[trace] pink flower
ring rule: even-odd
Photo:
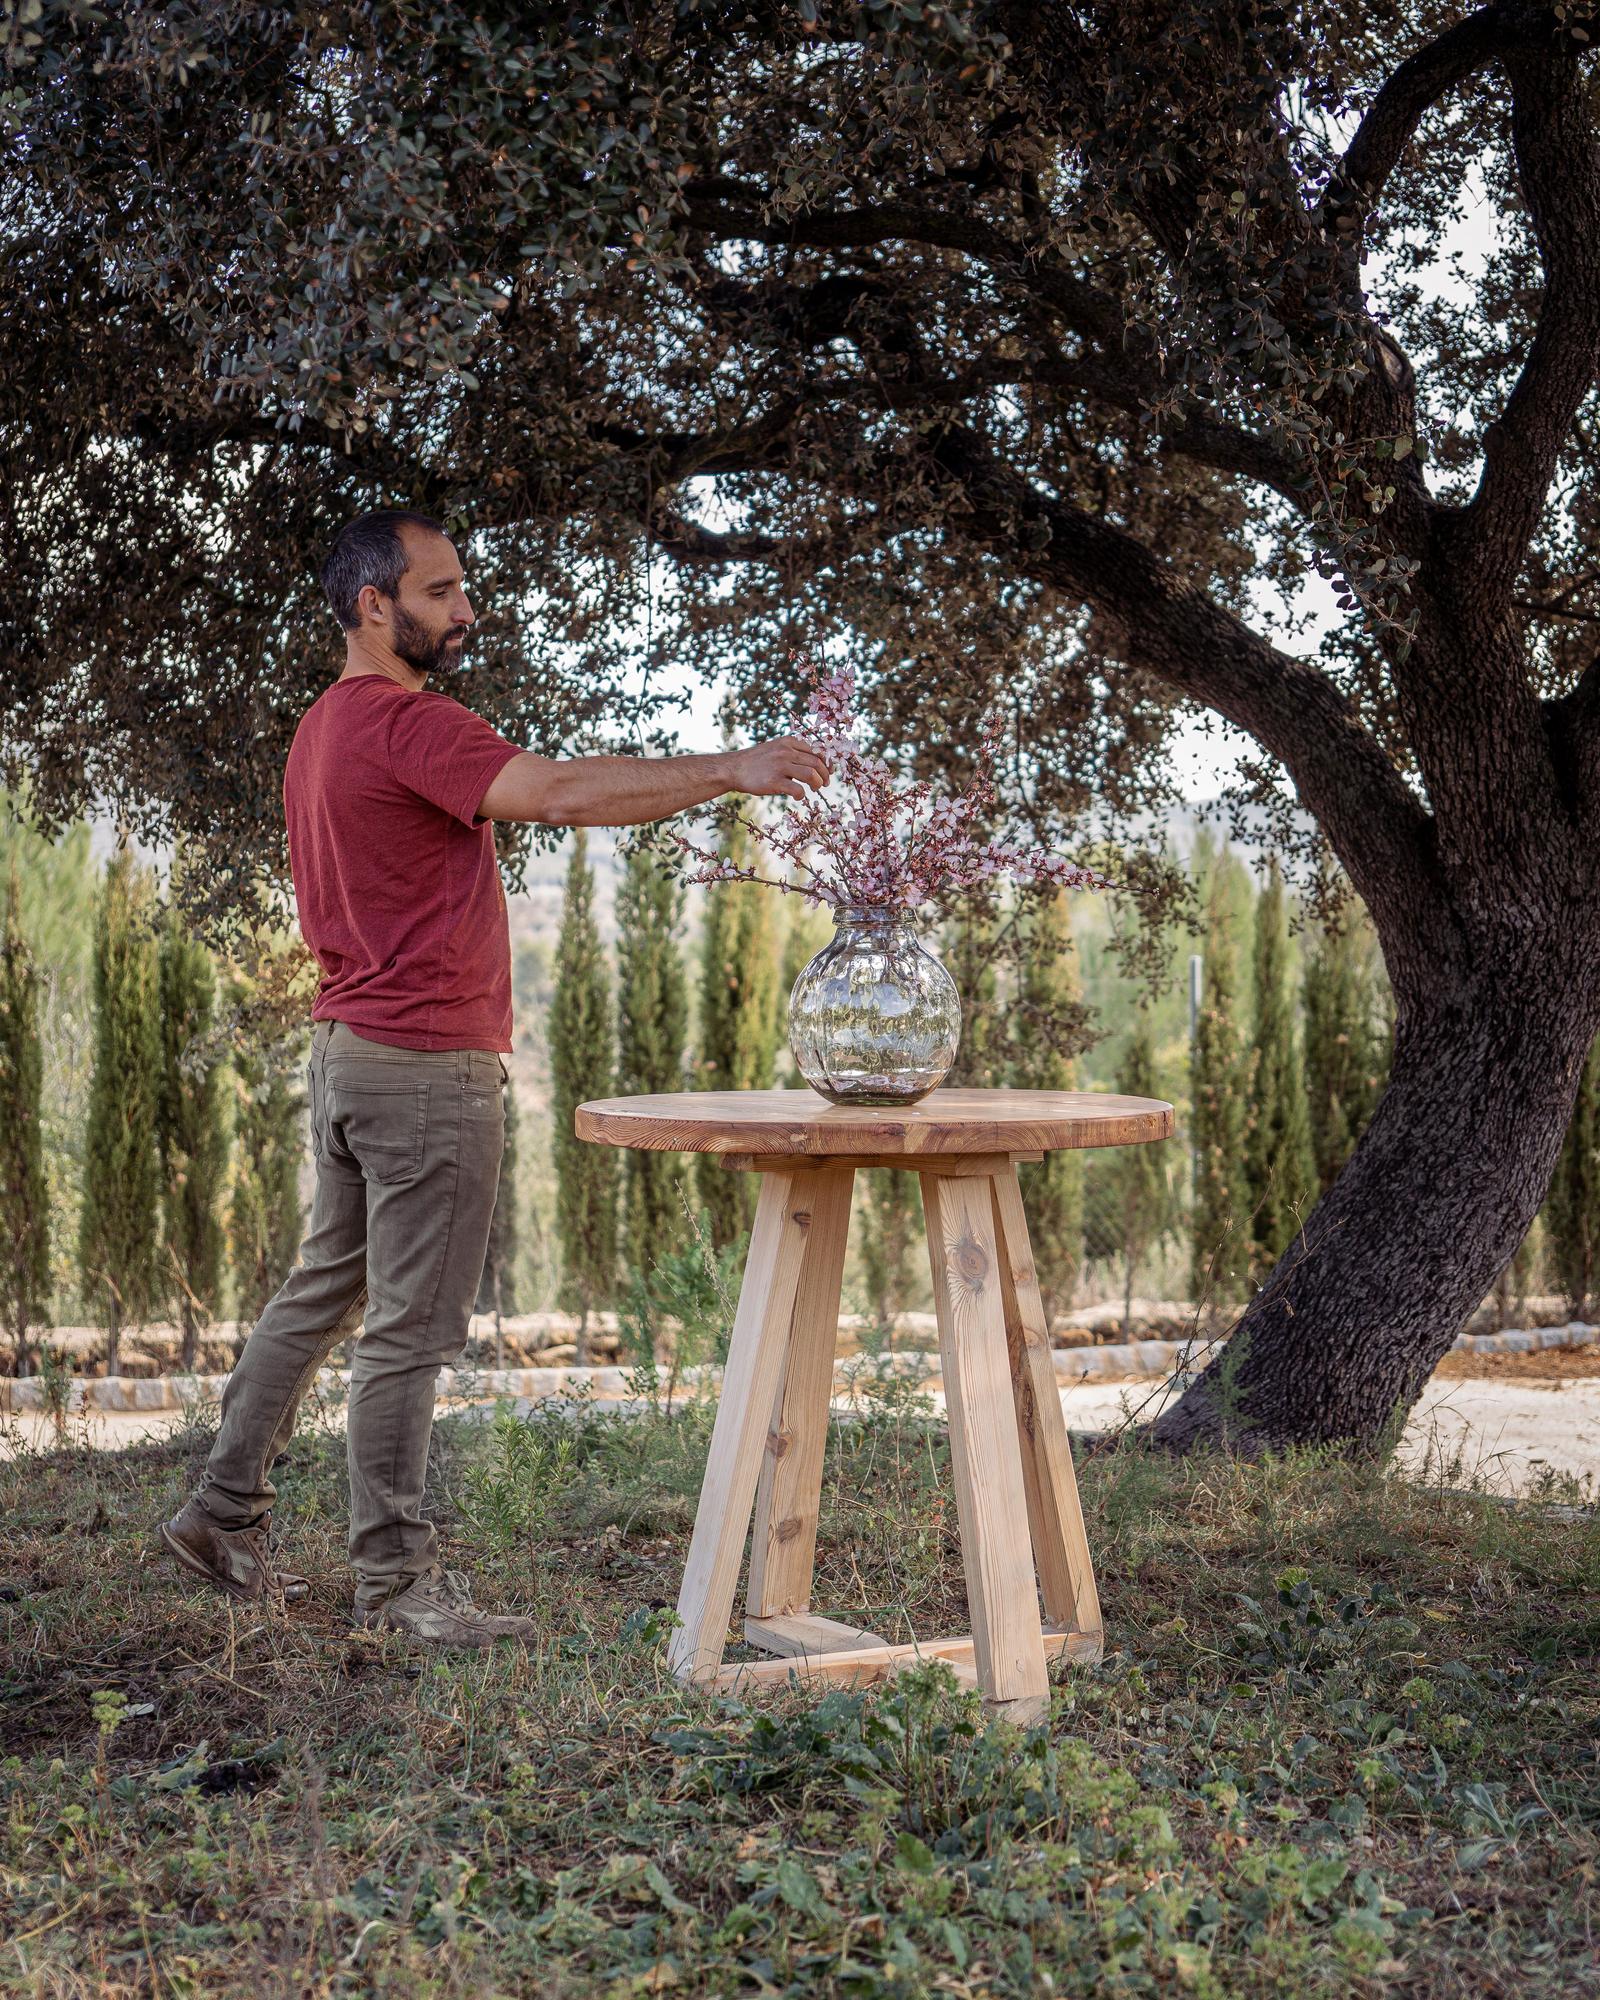
[[[938,798],[927,780],[898,786],[885,759],[864,754],[858,742],[854,673],[805,663],[808,692],[805,716],[793,732],[817,750],[831,769],[828,789],[801,801],[780,803],[774,825],[764,827],[740,811],[731,815],[799,876],[796,882],[762,876],[680,834],[679,846],[697,864],[687,879],[695,883],[760,881],[834,907],[863,903],[898,913],[915,909],[941,894],[1007,876],[1032,886],[1104,889],[1109,879],[1044,849],[975,838],[975,829],[996,804],[993,771],[1002,725],[998,712],[988,714],[978,735],[975,779],[960,795]]]

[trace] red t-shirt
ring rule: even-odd
[[[335,681],[302,716],[284,770],[284,803],[300,930],[323,970],[312,1018],[340,1020],[371,1040],[420,1050],[477,1049],[510,1053],[512,1018],[508,917],[490,822],[475,816],[491,780],[520,750],[479,717],[442,692],[407,690],[379,673]]]

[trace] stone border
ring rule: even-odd
[[[439,1400],[481,1402],[508,1398],[537,1400],[564,1395],[613,1399],[637,1393],[630,1371],[617,1366],[589,1367],[564,1366],[505,1369],[444,1369],[439,1373]],[[1091,1381],[1166,1379],[1203,1360],[1213,1343],[1199,1336],[1182,1341],[1153,1340],[1054,1350],[1057,1380],[1064,1388]],[[225,1374],[146,1378],[114,1377],[72,1379],[67,1412],[160,1412],[218,1403],[228,1378]],[[1600,1326],[1574,1320],[1562,1326],[1458,1336],[1453,1349],[1478,1353],[1515,1352],[1588,1345],[1600,1338]],[[0,1378],[0,1413],[42,1411],[47,1407],[39,1378]],[[937,1350],[901,1350],[885,1358],[890,1375],[938,1374]],[[325,1368],[319,1372],[312,1391],[340,1403],[348,1388],[349,1370]],[[684,1369],[678,1379],[686,1387],[712,1387],[721,1382],[720,1366]],[[847,1391],[852,1378],[884,1366],[864,1357],[842,1364],[840,1386]]]

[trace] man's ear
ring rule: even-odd
[[[375,585],[369,584],[362,587],[356,600],[357,608],[363,623],[382,622],[382,612],[383,598]]]

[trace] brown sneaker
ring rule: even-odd
[[[196,1499],[191,1499],[174,1518],[159,1525],[160,1539],[179,1564],[235,1598],[251,1601],[273,1596],[287,1604],[299,1602],[310,1594],[307,1578],[274,1569],[269,1550],[270,1511],[248,1527],[232,1530],[222,1528]]]
[[[532,1618],[489,1613],[473,1605],[469,1582],[461,1572],[434,1567],[396,1594],[357,1616],[359,1625],[368,1629],[393,1628],[431,1645],[483,1649],[503,1638],[532,1639],[538,1627]]]

